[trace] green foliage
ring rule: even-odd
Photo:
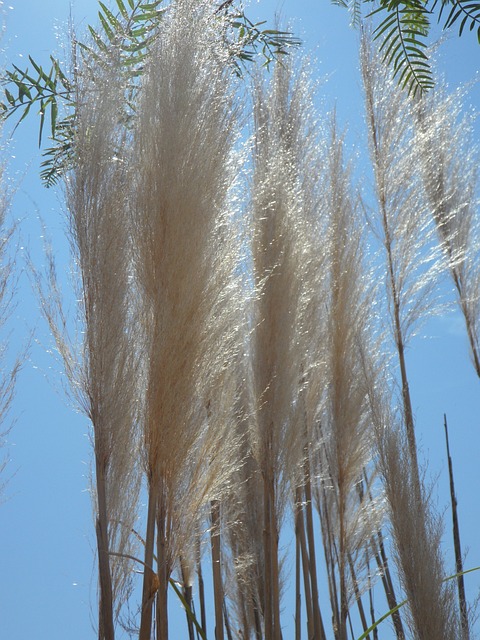
[[[361,0],[331,0],[332,4],[348,9],[351,16],[351,26],[358,28],[360,27],[362,22],[361,9]]]
[[[47,188],[53,186],[57,183],[60,176],[65,174],[71,167],[73,155],[74,121],[74,114],[71,113],[59,122],[56,126],[54,134],[50,138],[54,144],[46,148],[43,152],[44,161],[41,164],[40,176]]]
[[[459,36],[463,36],[462,35],[466,26],[472,31],[476,28],[478,41],[480,44],[480,3],[469,0],[452,0],[449,2],[442,2],[439,13],[439,21],[442,17],[444,11],[450,9],[444,24],[445,29],[452,27],[455,23],[459,23]]]
[[[52,144],[43,151],[44,159],[41,166],[41,177],[47,187],[54,185],[71,166],[74,144],[77,79],[76,63],[71,74],[64,71],[57,59],[50,55],[51,67],[47,72],[29,55],[33,71],[12,65],[12,70],[7,70],[3,77],[4,99],[0,106],[4,119],[20,114],[15,128],[26,118],[32,107],[37,107],[40,118],[38,144],[42,145],[45,123],[49,121],[49,138]],[[113,13],[104,2],[99,1],[99,27],[88,26],[89,42],[75,41],[76,55],[81,57],[82,67],[87,73],[100,65],[117,64],[126,78],[126,92],[122,118],[126,127],[135,111],[135,101],[139,78],[143,72],[146,56],[157,34],[166,7],[163,0],[144,2],[137,0],[115,0],[117,10]],[[256,56],[264,57],[265,65],[301,43],[289,32],[264,28],[265,22],[254,23],[230,0],[220,5],[216,12],[227,15],[230,29],[225,35],[232,46],[232,65],[236,73],[241,77],[247,64],[253,61]]]
[[[433,81],[426,51],[427,45],[425,39],[429,31],[429,19],[426,7],[422,0],[410,0],[406,3],[395,0],[383,1],[381,6],[369,15],[386,14],[379,26],[375,29],[374,38],[381,41],[380,49],[383,53],[384,61],[393,67],[394,76],[398,77],[399,84],[413,94],[433,87]]]
[[[299,46],[301,41],[296,38],[289,32],[270,29],[260,29],[266,21],[254,23],[248,19],[243,11],[237,12],[231,14],[231,26],[233,30],[237,35],[237,41],[239,48],[237,56],[232,59],[238,74],[242,76],[242,71],[246,63],[253,62],[254,58],[259,54],[264,58],[264,66],[268,66],[271,62],[280,56],[288,54],[289,48]]]
[[[375,29],[375,38],[379,41],[385,62],[391,66],[400,85],[414,95],[432,88],[434,84],[427,53],[427,43],[430,32],[432,16],[437,18],[438,22],[443,23],[442,28],[446,30],[458,25],[458,35],[462,36],[466,28],[470,31],[476,30],[477,38],[480,44],[480,2],[476,0],[380,0],[377,8],[370,12],[367,16],[378,18],[380,22]],[[351,24],[356,27],[361,26],[361,5],[375,0],[331,0],[333,4],[348,9],[352,17]]]
[[[39,136],[39,146],[41,142],[47,111],[50,110],[50,127],[53,138],[57,127],[58,104],[60,100],[70,102],[73,88],[70,81],[62,70],[59,63],[54,57],[50,55],[51,65],[48,73],[29,56],[29,60],[33,67],[34,71],[30,72],[29,68],[23,70],[12,64],[13,70],[6,71],[4,79],[5,88],[4,90],[6,102],[0,103],[0,108],[6,118],[20,112],[21,114],[16,126],[22,122],[28,114],[32,106],[38,106],[40,119]]]

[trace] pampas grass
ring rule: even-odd
[[[414,112],[416,123],[416,144],[425,190],[447,266],[454,284],[458,305],[464,318],[473,366],[480,378],[480,260],[478,208],[478,148],[474,141],[472,114],[463,115],[463,90],[448,94],[440,81],[436,89],[416,102]]]
[[[400,372],[400,381],[405,430],[414,471],[419,477],[414,419],[406,363],[405,350],[410,339],[421,323],[434,309],[435,288],[438,276],[439,260],[432,246],[432,226],[426,212],[425,200],[420,180],[415,169],[415,148],[412,142],[413,133],[411,125],[413,119],[411,102],[396,84],[380,58],[366,32],[362,36],[360,59],[365,96],[365,106],[370,155],[373,169],[377,211],[375,217],[368,217],[383,249],[385,291],[388,304],[389,330],[395,346]]]
[[[117,66],[114,46],[94,74],[96,59],[77,69],[78,100],[73,166],[66,183],[69,229],[78,272],[82,340],[72,344],[65,334],[66,320],[55,283],[54,263],[50,262],[51,297],[43,295],[43,306],[78,401],[91,422],[95,473],[92,487],[99,571],[99,640],[118,638],[124,603],[134,612],[130,632],[141,640],[166,640],[180,635],[169,619],[169,584],[183,600],[189,640],[197,633],[217,639],[281,640],[284,636],[289,553],[281,547],[281,532],[295,527],[295,639],[300,640],[305,629],[309,640],[351,640],[357,607],[362,633],[368,633],[366,590],[373,617],[376,582],[383,583],[388,606],[395,607],[395,591],[409,599],[405,620],[412,638],[454,640],[460,629],[440,550],[442,530],[422,481],[404,351],[421,319],[431,312],[438,267],[429,202],[439,229],[440,244],[451,269],[472,335],[476,332],[475,224],[458,193],[452,194],[460,151],[441,142],[443,179],[424,169],[424,183],[416,175],[412,150],[414,105],[391,81],[364,33],[361,56],[368,133],[376,203],[372,208],[360,200],[334,115],[323,121],[316,115],[308,62],[287,57],[274,63],[268,76],[256,69],[247,100],[238,87],[224,16],[205,0],[178,0],[167,7],[153,36],[141,79],[134,78],[137,100],[126,121],[122,107],[129,74]],[[422,163],[428,165],[437,131],[451,108],[441,107],[434,123],[420,115]],[[251,141],[239,152],[240,128],[251,115]],[[397,612],[394,623],[398,640],[408,636]],[[463,190],[473,203],[474,170]],[[370,246],[383,251],[383,275],[377,283],[380,259]],[[322,580],[331,600],[319,603]],[[393,359],[385,334],[386,326],[396,351]],[[133,563],[143,576],[135,589]],[[401,396],[394,393],[398,366]]]
[[[237,266],[236,231],[226,200],[236,175],[232,151],[236,119],[226,53],[222,56],[223,44],[210,17],[209,4],[185,1],[173,5],[164,21],[144,78],[135,133],[133,164],[137,169],[131,207],[131,223],[134,237],[135,271],[142,294],[142,351],[145,356],[145,412],[143,419],[145,469],[148,481],[149,503],[144,563],[152,568],[156,532],[158,590],[157,595],[157,638],[167,638],[167,586],[171,572],[204,508],[213,500],[218,500],[236,460],[231,453],[234,441],[226,436],[228,421],[226,410],[235,401],[228,392],[230,369],[225,365],[234,357],[238,330],[239,292],[235,270]],[[145,573],[141,638],[147,640],[151,635],[152,576]]]
[[[328,162],[326,169],[330,236],[327,251],[328,276],[326,368],[327,381],[325,405],[321,415],[321,430],[323,441],[319,458],[319,470],[325,489],[318,502],[326,544],[329,548],[327,552],[331,593],[336,595],[333,611],[337,638],[347,640],[347,615],[354,596],[358,564],[362,557],[362,550],[376,528],[373,517],[374,503],[368,501],[368,494],[360,499],[357,488],[362,481],[362,474],[369,465],[371,457],[371,434],[367,411],[367,393],[360,367],[358,349],[369,331],[368,321],[371,310],[371,298],[363,275],[366,269],[359,213],[350,188],[348,169],[344,167],[342,141],[333,122],[331,126],[331,135]]]
[[[292,65],[288,62],[275,64],[270,87],[257,79],[254,92],[254,117],[255,125],[252,197],[252,249],[254,281],[259,293],[254,312],[255,323],[253,333],[253,375],[256,399],[256,421],[255,450],[264,485],[264,544],[265,640],[278,640],[280,636],[280,579],[278,549],[278,537],[291,479],[297,475],[304,456],[304,427],[297,428],[295,407],[298,403],[305,354],[302,348],[306,340],[308,311],[314,285],[311,279],[312,250],[308,233],[309,195],[304,163],[311,157],[306,135],[310,105],[307,98],[307,87],[301,71],[296,79]]]
[[[80,322],[83,329],[83,343],[72,343],[67,334],[60,293],[57,288],[54,261],[50,255],[48,279],[51,291],[47,292],[38,273],[34,277],[42,302],[42,309],[50,325],[74,395],[81,409],[90,419],[93,431],[94,477],[92,491],[95,514],[99,571],[99,639],[113,640],[120,608],[130,594],[130,563],[125,558],[133,553],[131,531],[136,515],[139,487],[137,441],[137,361],[131,323],[132,296],[129,273],[131,259],[126,215],[127,179],[126,165],[121,155],[125,132],[118,122],[116,107],[123,83],[114,68],[102,72],[103,90],[92,92],[93,86],[86,77],[77,80],[89,98],[83,102],[79,97],[75,145],[75,166],[67,180],[66,189],[71,244],[78,270],[80,297]]]

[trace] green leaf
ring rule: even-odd
[[[98,15],[103,28],[110,42],[115,42],[116,37],[115,34],[108,23],[106,19],[100,11]]]
[[[154,12],[160,4],[161,4],[162,0],[157,0],[156,2],[148,3],[143,3],[138,7],[141,9],[148,12]]]
[[[141,13],[143,14],[137,14],[132,16],[131,19],[134,22],[144,22],[148,21],[150,17],[149,14]]]
[[[41,143],[44,124],[45,118],[45,109],[44,102],[42,99],[40,102],[40,112],[39,110],[40,120],[39,134],[38,141],[38,146],[41,147]]]
[[[394,614],[408,602],[408,600],[403,600],[405,601],[400,602],[397,606],[393,608],[372,624],[357,640],[365,640],[369,634],[377,628],[379,624]]]
[[[194,625],[197,632],[203,640],[207,640],[206,635],[204,631],[198,622],[188,603],[172,578],[169,578],[169,582],[183,606],[188,617]]]
[[[26,117],[28,114],[30,110],[31,106],[32,103],[29,103],[24,110],[23,114],[22,115],[17,123],[14,128],[14,132],[16,129],[19,125]]]
[[[41,66],[37,65],[32,57],[29,55],[28,57],[31,63],[41,78],[42,77],[44,76],[44,73]]]
[[[23,104],[24,97],[27,97],[31,102],[32,100],[32,96],[30,91],[28,87],[23,82],[19,82],[18,86],[19,90],[19,99]]]
[[[58,106],[57,101],[53,98],[52,97],[51,104],[51,135],[53,139],[55,137],[56,125],[58,113]]]
[[[142,26],[144,27],[139,27],[135,29],[130,30],[129,34],[131,38],[136,39],[140,37],[142,37],[147,34],[149,30],[148,30],[146,26]]]
[[[122,29],[120,22],[118,20],[108,8],[104,3],[99,0],[99,4],[105,14],[113,28],[118,32],[116,33],[121,33]]]
[[[139,55],[127,57],[124,61],[124,66],[131,66],[142,63],[146,57],[146,54],[139,54]]]
[[[4,93],[5,91],[5,95],[9,103],[10,103],[13,107],[16,103],[15,99],[8,89],[5,88]]]
[[[85,51],[88,55],[92,57],[92,59],[96,61],[100,61],[101,57],[90,47],[83,43],[78,42],[78,44],[81,50]]]
[[[127,20],[129,19],[129,15],[127,10],[124,4],[123,0],[116,0],[119,11],[121,13],[125,20]]]
[[[108,51],[108,47],[103,41],[94,28],[89,25],[88,24],[88,28],[90,32],[95,43],[100,50],[105,53]],[[84,46],[85,50],[90,50],[88,47]]]
[[[61,68],[59,62],[52,56],[50,56],[56,75],[59,78],[62,85],[66,91],[70,92],[73,88],[71,83]]]
[[[132,21],[139,22],[143,22],[150,21],[155,22],[159,20],[162,15],[167,10],[162,8],[156,11],[147,13],[139,14],[132,16]]]

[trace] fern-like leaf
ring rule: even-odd
[[[56,185],[64,174],[72,168],[73,156],[74,124],[75,115],[71,114],[57,123],[55,135],[51,139],[54,144],[43,151],[43,160],[40,167],[40,176],[45,186],[49,188]]]
[[[480,43],[480,3],[469,0],[450,0],[452,1],[442,3],[439,14],[439,22],[445,10],[450,7],[450,10],[444,24],[443,28],[447,29],[451,27],[455,24],[459,24],[459,36],[462,36],[464,30],[467,25],[470,31],[476,29],[478,42]]]
[[[29,68],[21,69],[13,64],[13,70],[5,72],[3,79],[6,102],[0,103],[0,109],[4,118],[8,118],[15,114],[21,114],[13,130],[22,122],[29,113],[32,106],[38,106],[38,113],[40,118],[39,137],[38,143],[41,147],[44,124],[47,117],[48,110],[50,110],[51,135],[54,136],[58,112],[58,100],[70,101],[72,93],[72,85],[61,69],[59,63],[54,57],[50,55],[51,65],[48,73],[29,55],[29,60],[34,70],[30,72]]]
[[[397,77],[400,85],[414,95],[432,88],[434,83],[426,50],[427,46],[426,39],[430,28],[429,13],[424,3],[420,0],[408,0],[408,2],[401,2],[394,0],[390,2],[382,2],[381,6],[369,15],[375,15],[379,14],[385,16],[374,32],[374,40],[381,40],[380,49],[383,53],[384,61],[393,68],[394,77]]]

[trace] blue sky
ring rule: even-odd
[[[85,640],[96,638],[92,625],[96,616],[96,574],[93,551],[95,545],[88,486],[90,452],[87,420],[74,409],[64,394],[60,363],[48,352],[52,343],[42,319],[25,271],[27,249],[37,264],[43,263],[41,218],[53,240],[60,261],[59,271],[68,291],[69,263],[61,191],[48,191],[39,183],[38,123],[31,117],[17,131],[13,141],[6,147],[7,174],[13,194],[11,217],[18,222],[18,264],[20,275],[15,308],[6,337],[12,353],[22,348],[28,334],[35,329],[30,355],[19,378],[17,394],[10,416],[14,423],[7,441],[9,482],[0,505],[0,636],[11,639]],[[464,550],[470,549],[466,566],[480,565],[480,550],[477,543],[480,509],[478,495],[480,440],[480,385],[470,365],[462,322],[456,315],[431,320],[407,354],[422,457],[429,460],[428,478],[438,481],[433,491],[441,513],[448,507],[447,467],[443,445],[443,412],[448,415],[456,476]],[[348,144],[357,155],[362,146],[363,124],[357,33],[348,27],[348,13],[324,0],[285,0],[282,4],[269,0],[252,1],[247,15],[272,22],[277,8],[303,39],[317,77],[322,80],[318,101],[321,110],[336,108],[340,123],[349,127]],[[8,68],[12,62],[25,67],[29,55],[46,64],[50,51],[59,55],[66,42],[69,0],[11,0],[3,5],[5,25],[3,62]],[[453,34],[442,50],[441,65],[451,86],[474,79],[479,68],[479,49],[473,34],[468,34],[460,41]],[[97,0],[81,0],[73,4],[72,12],[79,37],[88,24],[96,22]],[[472,576],[466,581],[470,599],[475,596],[480,580]],[[470,100],[480,109],[480,90],[477,82],[470,91]],[[451,542],[446,538],[446,549],[450,554]]]

